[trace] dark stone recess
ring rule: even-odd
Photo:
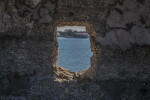
[[[121,16],[123,13],[123,11],[122,10],[118,8],[114,8]]]
[[[0,85],[1,86],[0,95],[9,96],[23,96],[27,95],[28,91],[30,88],[30,83],[29,81],[30,75],[19,75],[19,73],[17,72],[7,72],[6,75],[1,78],[0,79],[1,80]]]
[[[15,5],[18,10],[19,16],[24,18],[25,17],[27,16],[31,13],[30,9],[31,11],[31,7],[25,3],[25,0],[15,0]]]
[[[129,30],[133,29],[131,28],[136,24],[132,23],[127,23],[126,26],[127,29]]]
[[[133,81],[134,80],[126,81],[112,81],[108,80],[110,81],[98,82],[96,83],[99,84],[101,88],[104,93],[104,95],[103,99],[106,100],[149,100],[150,98],[150,81],[139,81],[137,80]]]
[[[136,0],[141,4],[143,4],[145,1],[146,0]]]
[[[124,0],[118,0],[118,3],[121,5],[123,5]]]

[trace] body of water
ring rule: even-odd
[[[78,72],[89,68],[90,66],[90,58],[92,55],[92,54],[90,46],[90,42],[89,38],[62,38],[58,37],[57,39],[59,46],[59,58],[57,62],[58,64],[59,65],[65,68],[74,72]]]

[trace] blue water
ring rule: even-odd
[[[78,72],[89,68],[90,66],[90,57],[94,54],[91,51],[90,45],[90,41],[89,38],[62,38],[58,37],[57,39],[59,47],[59,58],[57,62],[58,64],[59,65],[65,68],[74,72]]]

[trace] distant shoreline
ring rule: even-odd
[[[89,36],[62,36],[64,37],[60,36],[56,36],[59,38],[89,38]]]
[[[90,37],[87,32],[84,31],[80,32],[71,30],[67,30],[63,32],[61,31],[57,31],[56,37],[57,36],[58,37],[71,38],[89,38]]]

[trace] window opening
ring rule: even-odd
[[[74,72],[79,72],[89,68],[90,66],[90,59],[93,54],[92,54],[90,46],[90,37],[86,30],[85,26],[66,26],[62,27],[57,27],[57,33],[56,33],[58,45],[59,47],[59,57],[57,63],[57,64],[66,69],[70,70]]]

